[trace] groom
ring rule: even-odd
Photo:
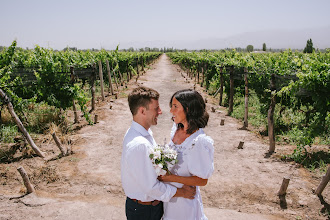
[[[149,149],[155,148],[156,144],[150,129],[151,125],[156,125],[158,116],[162,113],[158,101],[159,97],[159,93],[151,88],[143,87],[138,87],[129,94],[128,99],[130,110],[133,116],[133,121],[124,138],[121,162],[121,178],[124,191],[127,197],[126,202],[126,216],[128,220],[142,219],[146,220],[150,219],[155,220],[161,219],[163,212],[163,202],[167,202],[173,197],[181,197],[193,199],[197,189],[186,185],[181,188],[177,188],[171,185],[158,181],[157,176],[149,156]]]

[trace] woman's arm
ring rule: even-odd
[[[184,176],[170,175],[166,174],[166,175],[157,177],[159,180],[165,182],[174,182],[181,183],[185,185],[194,186],[204,186],[207,184],[208,180],[209,179],[203,179],[199,177],[195,176],[185,177]]]

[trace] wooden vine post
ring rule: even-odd
[[[247,70],[248,69],[244,68],[244,72],[245,86],[245,110],[244,119],[244,123],[243,127],[246,128],[248,127],[248,92],[249,94],[248,85],[248,75]]]
[[[137,57],[136,60],[136,66],[137,64],[136,71],[139,78],[139,57]]]
[[[142,67],[142,71],[144,72],[144,58],[142,57],[141,63]]]
[[[73,110],[74,114],[74,123],[78,123],[79,121],[78,113],[77,110],[74,98],[72,101]],[[72,86],[74,84],[75,76],[74,71],[74,67],[71,66],[70,69],[70,74],[71,72],[70,79],[71,77],[71,82]]]
[[[195,75],[195,84],[198,83],[199,85],[199,79],[200,67],[200,63],[198,63],[197,67],[197,71]]]
[[[36,145],[27,131],[19,118],[16,114],[14,110],[13,106],[9,100],[8,96],[4,93],[4,92],[0,87],[0,96],[5,104],[7,104],[7,107],[9,111],[15,122],[27,140],[31,147],[37,155],[43,158],[45,157],[44,155]]]
[[[205,63],[202,68],[202,78],[200,86],[203,87],[205,76],[207,73],[206,74],[207,70],[207,63]]]
[[[95,86],[96,70],[96,65],[94,62],[93,67],[93,73],[91,77],[90,84],[91,82],[91,91],[92,97],[91,101],[92,107],[90,111],[91,112],[95,110]]]
[[[112,84],[112,79],[109,65],[109,61],[107,60],[106,60],[106,64],[107,70],[109,81],[109,94],[111,91],[111,95],[114,95],[113,85]]]
[[[28,195],[29,193],[33,193],[35,190],[29,179],[29,178],[26,172],[23,167],[20,167],[17,169],[21,176],[23,180],[25,186],[27,190]]]
[[[120,78],[120,83],[122,87],[124,84],[124,80],[119,68],[119,63],[118,65],[118,71]]]
[[[286,192],[290,181],[290,177],[284,177],[282,181],[282,183],[280,189],[278,193],[278,196],[282,196],[286,195]]]
[[[112,65],[111,63],[111,67],[113,74],[114,78],[117,90],[117,92],[119,92],[119,88],[116,75],[115,76],[115,72],[113,68],[112,69]]]
[[[324,177],[323,175],[321,182],[315,192],[316,195],[321,196],[322,193],[324,189],[328,183],[330,179],[330,165],[328,165],[327,171],[325,175]]]
[[[270,87],[271,91],[271,101],[268,112],[268,127],[269,145],[269,153],[273,153],[275,150],[275,141],[274,122],[274,113],[276,102],[276,89],[275,74],[272,74],[271,77]]]
[[[130,66],[129,71],[130,79],[134,78],[133,77],[132,73],[132,69],[131,62],[133,61],[130,61],[129,66]]]
[[[98,63],[99,69],[100,84],[101,86],[101,93],[102,101],[106,100],[105,99],[104,90],[103,74],[102,65],[102,63],[100,59]]]
[[[128,60],[126,66],[127,78],[127,82],[129,82],[130,78],[129,64]]]
[[[233,111],[233,105],[234,89],[234,66],[231,66],[230,69],[230,89],[229,100],[229,104],[228,115],[230,115]]]
[[[220,107],[222,105],[223,95],[224,78],[223,75],[223,67],[220,67],[220,96],[219,103]]]
[[[52,136],[57,146],[60,150],[62,155],[65,156],[67,153],[62,146],[60,142],[60,141],[56,135],[55,131],[54,133],[53,131]]]
[[[73,100],[73,106],[74,118],[74,122],[75,124],[79,122],[79,118],[78,113],[75,102],[75,100]]]

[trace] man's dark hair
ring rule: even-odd
[[[139,107],[145,107],[147,110],[149,105],[152,99],[158,100],[159,98],[159,94],[156,90],[146,87],[140,86],[142,87],[135,88],[128,96],[128,101],[131,113],[132,113],[132,115],[138,114],[137,113]]]
[[[186,133],[191,134],[200,128],[204,128],[207,124],[208,123],[209,115],[206,110],[206,106],[203,98],[197,91],[190,89],[184,89],[186,90],[181,90],[174,93],[170,101],[170,108],[172,105],[172,101],[174,97],[178,100],[183,107],[186,117],[188,123],[188,127]],[[178,126],[180,127],[180,123]]]

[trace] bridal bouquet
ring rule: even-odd
[[[152,161],[154,167],[158,176],[160,175],[164,175],[168,172],[170,173],[169,169],[170,169],[178,162],[177,159],[177,151],[171,148],[166,144],[162,145],[159,145],[150,151],[150,155],[149,156]]]

